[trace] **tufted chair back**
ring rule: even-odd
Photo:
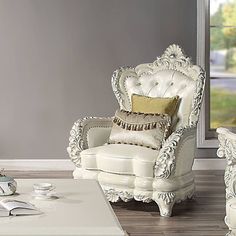
[[[125,67],[120,68],[113,73],[112,80],[112,87],[121,109],[130,110],[132,109],[131,98],[132,94],[137,94],[152,97],[172,97],[178,95],[181,99],[180,105],[178,111],[178,116],[179,120],[176,127],[191,125],[196,125],[198,120],[203,93],[205,73],[200,67],[192,64],[189,58],[185,56],[181,48],[176,45],[171,45],[166,50],[162,56],[152,63],[139,65],[135,68]]]

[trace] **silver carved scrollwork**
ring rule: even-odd
[[[156,61],[155,60],[152,66],[164,67],[165,69],[176,70],[183,72],[187,69],[184,68],[188,68],[192,66],[191,60],[188,56],[187,58],[185,54],[183,51],[178,45],[175,44],[171,45],[166,49],[161,57],[158,57]]]
[[[121,199],[122,201],[127,202],[131,200],[132,198],[133,200],[133,194],[127,191],[117,190],[113,188],[109,188],[103,187],[103,190],[105,195],[108,200],[108,201],[113,202],[117,202]]]
[[[69,142],[69,146],[67,147],[67,151],[71,159],[77,167],[80,167],[81,163],[80,154],[81,151],[88,148],[87,136],[86,133],[88,130],[88,128],[85,132],[85,125],[90,122],[97,121],[106,121],[111,123],[111,118],[95,117],[86,117],[81,119],[80,119],[75,122],[70,132]],[[104,127],[108,127],[108,125],[104,125]]]
[[[121,199],[120,198],[118,193],[119,192],[114,189],[103,189],[105,195],[108,200],[108,201],[113,202],[117,202]]]
[[[119,197],[120,197],[122,201],[127,202],[131,200],[132,198],[133,200],[133,194],[132,194],[127,191],[119,191]]]
[[[124,69],[124,67],[123,69],[122,67],[114,71],[111,79],[112,87],[114,93],[119,104],[122,104],[123,101],[122,94],[119,89],[119,79],[121,74]]]
[[[192,130],[196,127],[194,126],[185,126],[187,127],[182,127],[173,132],[165,142],[162,148],[161,149],[156,161],[154,168],[155,177],[165,178],[169,178],[169,177],[172,173],[175,167],[176,157],[176,150],[179,144],[180,140],[183,136],[184,132],[189,132],[187,131]]]
[[[195,89],[194,96],[192,104],[192,111],[190,115],[190,125],[197,125],[197,124],[199,117],[201,106],[204,91],[205,79],[205,71],[204,71],[199,67],[194,67],[197,71],[198,69],[198,76],[197,83]]]
[[[141,201],[146,203],[150,203],[152,200],[153,202],[152,198],[149,197],[141,194],[137,194],[139,195],[134,195],[134,199],[137,201]]]
[[[88,117],[77,120],[76,122],[75,122],[70,132],[69,142],[69,146],[67,149],[67,151],[71,159],[78,168],[80,165],[80,152],[86,148],[85,144],[84,146],[83,133],[83,122],[90,118],[86,118]]]
[[[152,198],[144,194],[137,194],[135,195],[131,192],[129,192],[125,190],[119,190],[109,187],[104,187],[104,186],[102,187],[105,195],[108,200],[108,201],[113,202],[118,202],[120,200],[127,202],[133,199],[133,198],[138,201],[141,201],[146,203],[150,203],[152,200],[153,202]]]
[[[230,165],[232,166],[227,166],[225,172],[224,181],[225,179],[226,191],[226,200],[228,200],[232,198],[235,198],[236,196],[236,166]]]
[[[228,165],[236,164],[236,140],[228,139],[226,139],[225,142],[224,150],[225,156],[227,160]]]
[[[219,147],[217,151],[217,156],[220,158],[225,158],[225,150],[224,152],[225,142],[226,140],[225,135],[221,134],[219,134],[218,137],[219,143]]]
[[[155,194],[156,198],[161,200],[167,205],[168,205],[174,202],[175,197],[175,193],[171,192],[162,193],[161,191],[160,193],[158,192]]]
[[[131,70],[135,71],[133,70],[135,69],[128,66],[124,66],[126,67],[121,67],[113,72],[111,80],[111,83],[113,91],[119,104],[122,109],[125,107],[124,100],[125,95],[123,93],[120,88],[120,78],[123,72],[125,72],[127,70]]]
[[[225,157],[227,161],[227,166],[226,166],[224,178],[226,187],[226,199],[227,201],[232,198],[236,197],[236,134],[234,134],[225,129],[220,128],[216,130],[219,134],[218,136],[219,144],[219,148],[217,152],[218,157],[223,158]]]

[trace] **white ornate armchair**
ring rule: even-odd
[[[153,97],[172,97],[179,94],[181,101],[177,115],[179,119],[176,128],[164,143],[160,151],[150,149],[145,147],[123,144],[115,144],[103,145],[107,142],[112,126],[112,118],[103,118],[89,117],[76,121],[70,133],[68,152],[71,159],[75,165],[74,178],[89,178],[98,180],[102,187],[109,201],[114,202],[119,200],[128,201],[132,199],[145,202],[155,201],[158,205],[162,216],[171,216],[174,203],[179,202],[193,195],[195,187],[192,169],[195,147],[196,127],[200,110],[204,87],[205,73],[201,68],[191,63],[190,59],[184,55],[182,49],[176,45],[171,45],[166,50],[162,56],[152,63],[140,65],[134,68],[121,68],[115,71],[112,77],[112,87],[121,109],[131,111],[131,96],[133,93]]]
[[[226,188],[226,213],[225,222],[229,228],[230,230],[227,236],[236,236],[236,134],[235,134],[224,128],[218,128],[217,130],[219,142],[220,142],[218,151],[217,152],[218,157],[222,158],[226,158],[227,164],[224,177]]]

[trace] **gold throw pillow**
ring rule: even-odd
[[[150,114],[138,113],[121,110],[117,110],[113,119],[113,125],[109,139],[108,144],[127,144],[143,146],[157,150],[161,149],[162,143],[165,139],[166,135],[167,135],[170,124],[170,117],[166,114]]]
[[[136,94],[132,94],[131,101],[132,99],[132,110],[133,112],[152,113],[167,114],[172,117],[175,113],[177,109],[179,100],[179,96],[175,96],[170,98],[156,97],[152,98],[152,97],[138,95]]]

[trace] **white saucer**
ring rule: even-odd
[[[33,197],[36,199],[41,200],[49,200],[56,199],[59,198],[55,195],[55,191],[54,193],[49,193],[45,195],[34,193],[36,192],[32,192],[31,195]]]

